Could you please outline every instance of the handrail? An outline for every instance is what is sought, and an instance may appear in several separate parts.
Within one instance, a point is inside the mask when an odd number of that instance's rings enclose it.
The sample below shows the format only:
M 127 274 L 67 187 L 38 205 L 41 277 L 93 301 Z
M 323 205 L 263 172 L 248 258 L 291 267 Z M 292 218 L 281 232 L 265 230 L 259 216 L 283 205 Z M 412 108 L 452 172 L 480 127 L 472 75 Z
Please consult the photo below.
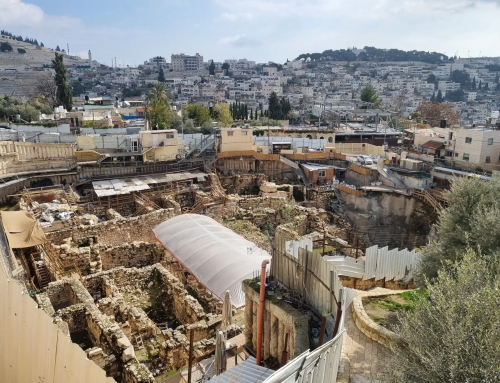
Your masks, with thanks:
M 437 212 L 442 211 L 443 207 L 439 201 L 431 194 L 427 191 L 422 189 L 415 189 L 414 191 L 414 195 L 421 199 L 422 199 L 428 202 L 434 209 Z

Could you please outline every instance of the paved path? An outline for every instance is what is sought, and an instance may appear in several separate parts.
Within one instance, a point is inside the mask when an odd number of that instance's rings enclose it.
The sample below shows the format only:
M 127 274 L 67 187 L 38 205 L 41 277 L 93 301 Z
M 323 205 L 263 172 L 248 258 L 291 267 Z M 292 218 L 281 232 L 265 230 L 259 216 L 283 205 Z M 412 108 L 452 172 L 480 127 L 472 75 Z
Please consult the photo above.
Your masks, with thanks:
M 390 371 L 390 368 L 393 357 L 389 349 L 364 335 L 356 326 L 353 319 L 351 306 L 347 311 L 345 321 L 346 334 L 344 334 L 342 354 L 348 358 L 350 363 L 350 383 L 384 382 L 383 377 L 386 371 Z M 398 291 L 381 288 L 375 288 L 368 291 L 357 291 L 357 295 L 368 296 L 387 295 L 404 291 L 405 290 Z

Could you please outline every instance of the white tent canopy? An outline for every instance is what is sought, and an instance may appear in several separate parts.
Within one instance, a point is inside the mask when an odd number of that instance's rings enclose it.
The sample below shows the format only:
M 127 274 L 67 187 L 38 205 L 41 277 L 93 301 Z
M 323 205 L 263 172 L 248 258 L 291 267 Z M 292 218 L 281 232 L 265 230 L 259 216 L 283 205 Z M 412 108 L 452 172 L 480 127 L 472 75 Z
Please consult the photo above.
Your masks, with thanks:
M 184 214 L 165 221 L 153 229 L 155 237 L 198 281 L 222 300 L 226 291 L 230 292 L 232 304 L 236 307 L 242 307 L 245 303 L 245 299 L 241 284 L 243 280 L 251 278 L 255 271 L 260 271 L 262 261 L 272 258 L 267 252 L 257 247 L 254 243 L 247 240 L 209 217 L 195 214 Z

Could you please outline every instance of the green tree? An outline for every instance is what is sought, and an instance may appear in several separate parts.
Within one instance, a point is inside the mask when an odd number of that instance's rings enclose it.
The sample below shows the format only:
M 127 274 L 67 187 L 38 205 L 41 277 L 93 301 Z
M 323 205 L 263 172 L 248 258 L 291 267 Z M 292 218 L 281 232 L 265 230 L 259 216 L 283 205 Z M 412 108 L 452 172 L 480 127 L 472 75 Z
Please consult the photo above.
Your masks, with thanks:
M 23 54 L 27 53 L 26 52 L 26 50 L 21 48 L 17 48 L 18 53 Z
M 248 108 L 246 104 L 244 104 L 243 111 L 244 115 L 243 116 L 243 120 L 247 120 L 248 118 Z
M 260 111 L 260 118 L 262 119 L 264 116 L 264 112 L 262 108 Z
M 439 90 L 437 94 L 436 101 L 436 102 L 441 103 L 442 103 L 444 99 L 443 98 L 441 90 Z
M 451 81 L 458 83 L 460 83 L 462 89 L 463 88 L 469 87 L 470 83 L 470 76 L 466 71 L 458 70 L 454 70 L 451 74 L 451 78 L 450 76 Z
M 162 67 L 160 67 L 158 78 L 158 82 L 160 82 L 165 83 L 166 81 L 164 72 Z
M 275 92 L 272 92 L 269 98 L 268 102 L 269 108 L 268 106 L 269 116 L 270 117 L 274 119 L 280 119 L 282 113 L 281 108 L 280 100 Z
M 231 116 L 230 109 L 229 105 L 225 103 L 218 103 L 214 108 L 214 113 L 216 117 L 216 119 L 220 126 L 225 127 L 226 127 L 230 126 L 233 122 L 233 117 Z
M 11 44 L 10 44 L 6 42 L 2 42 L 1 44 L 0 42 L 0 52 L 12 52 L 13 49 L 12 48 Z
M 478 86 L 478 90 L 481 90 L 482 88 L 482 82 L 480 79 Z
M 431 97 L 430 100 L 430 101 L 434 103 L 435 101 L 436 103 L 436 98 L 434 92 L 433 92 Z
M 71 111 L 73 103 L 72 96 L 72 87 L 68 84 L 67 79 L 67 71 L 63 63 L 63 55 L 61 54 L 55 53 L 55 58 L 52 62 L 52 67 L 55 72 L 55 76 L 54 80 L 57 86 L 57 98 L 59 105 L 63 105 L 67 111 Z
M 215 65 L 213 60 L 211 60 L 211 62 L 209 66 L 209 74 L 211 75 L 215 75 Z
M 484 90 L 489 90 L 489 86 L 488 82 L 486 82 L 484 88 Z
M 420 279 L 436 277 L 440 268 L 445 265 L 461 260 L 465 249 L 469 247 L 480 248 L 483 254 L 492 255 L 497 253 L 500 248 L 500 176 L 495 176 L 490 180 L 483 180 L 475 178 L 458 178 L 453 181 L 451 191 L 447 193 L 448 207 L 441 212 L 436 228 L 436 234 L 432 242 L 423 249 L 420 265 Z
M 446 94 L 446 100 L 454 102 L 458 102 L 463 101 L 465 97 L 465 92 L 461 89 L 459 89 L 455 91 L 448 91 Z
M 472 89 L 475 90 L 476 90 L 476 81 L 474 76 L 472 83 Z
M 155 82 L 148 92 L 148 94 L 145 100 L 145 114 L 150 126 L 152 130 L 160 130 L 169 129 L 173 121 L 173 117 L 167 95 L 167 89 L 165 84 L 160 82 Z
M 185 118 L 192 119 L 197 126 L 201 126 L 207 121 L 211 120 L 210 111 L 205 107 L 199 104 L 187 104 L 183 109 L 183 117 Z
M 433 74 L 429 74 L 429 75 L 426 80 L 427 83 L 432 83 L 434 84 L 437 80 L 436 76 Z
M 500 267 L 499 259 L 484 255 L 467 248 L 459 253 L 462 260 L 441 269 L 436 280 L 427 284 L 428 299 L 420 299 L 413 310 L 407 312 L 400 317 L 400 324 L 396 331 L 404 343 L 404 347 L 395 347 L 395 368 L 397 368 L 397 382 L 405 383 L 424 382 L 428 383 L 457 382 L 500 382 L 499 354 L 500 346 L 500 305 L 500 289 L 499 285 Z
M 361 92 L 361 101 L 372 103 L 374 107 L 376 109 L 380 108 L 381 104 L 376 91 L 374 87 L 370 84 L 365 87 Z
M 55 51 L 60 52 L 61 51 L 59 46 L 57 45 L 55 49 Z
M 250 120 L 253 120 L 254 119 L 253 108 L 251 108 L 250 111 Z

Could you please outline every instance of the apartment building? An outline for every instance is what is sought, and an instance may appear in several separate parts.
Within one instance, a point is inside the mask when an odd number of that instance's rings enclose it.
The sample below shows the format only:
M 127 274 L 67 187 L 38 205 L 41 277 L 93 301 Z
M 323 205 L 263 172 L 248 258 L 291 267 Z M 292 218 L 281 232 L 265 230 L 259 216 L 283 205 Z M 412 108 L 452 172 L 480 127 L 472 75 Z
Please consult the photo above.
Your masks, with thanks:
M 484 168 L 500 164 L 500 130 L 496 130 L 483 128 L 477 128 L 469 129 L 465 128 L 455 129 L 447 129 L 436 128 L 423 130 L 415 135 L 415 144 L 419 149 L 432 148 L 437 156 L 443 158 L 446 162 L 453 163 L 461 167 L 474 165 L 484 167 Z
M 179 54 L 172 54 L 171 59 L 171 68 L 175 71 L 186 71 L 193 70 L 191 71 L 202 70 L 204 67 L 203 61 L 203 57 L 197 53 L 193 56 L 186 55 L 183 53 Z

